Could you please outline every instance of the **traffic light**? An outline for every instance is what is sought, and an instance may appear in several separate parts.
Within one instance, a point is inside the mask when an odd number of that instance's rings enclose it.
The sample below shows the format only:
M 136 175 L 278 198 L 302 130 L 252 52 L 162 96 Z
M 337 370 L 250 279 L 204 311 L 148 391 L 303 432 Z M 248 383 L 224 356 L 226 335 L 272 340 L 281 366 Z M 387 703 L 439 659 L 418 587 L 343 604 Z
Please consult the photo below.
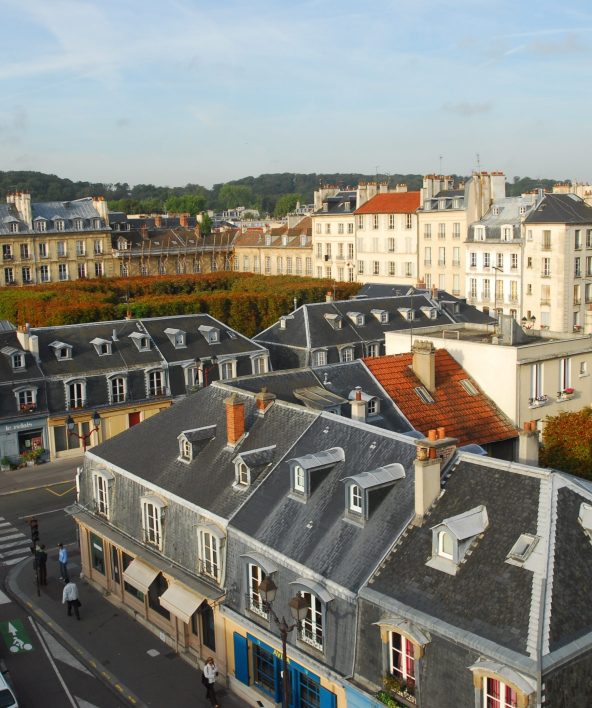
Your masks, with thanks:
M 38 519 L 30 519 L 29 522 L 31 533 L 31 539 L 35 547 L 40 537 Z

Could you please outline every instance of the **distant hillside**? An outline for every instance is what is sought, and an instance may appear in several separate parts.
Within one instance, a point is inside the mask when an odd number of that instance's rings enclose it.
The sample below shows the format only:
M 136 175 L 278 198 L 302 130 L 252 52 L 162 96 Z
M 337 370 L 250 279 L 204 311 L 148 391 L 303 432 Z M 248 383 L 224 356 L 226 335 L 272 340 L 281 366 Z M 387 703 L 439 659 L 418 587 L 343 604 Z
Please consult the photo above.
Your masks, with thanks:
M 168 211 L 189 211 L 193 213 L 207 209 L 218 210 L 243 206 L 254 208 L 265 214 L 282 213 L 287 205 L 298 199 L 303 203 L 312 203 L 314 190 L 322 184 L 332 184 L 344 187 L 355 187 L 360 181 L 387 180 L 391 188 L 400 183 L 406 183 L 409 190 L 417 190 L 421 187 L 423 176 L 419 174 L 367 175 L 357 173 L 309 174 L 287 173 L 263 174 L 257 177 L 250 176 L 224 183 L 215 184 L 211 190 L 197 184 L 188 184 L 183 187 L 168 188 L 147 184 L 139 184 L 131 187 L 126 183 L 107 184 L 78 181 L 33 171 L 0 171 L 0 195 L 3 199 L 8 191 L 27 190 L 31 193 L 33 201 L 60 201 L 102 195 L 109 201 L 110 208 L 131 213 L 156 213 Z M 550 190 L 555 183 L 566 181 L 559 179 L 534 179 L 527 177 L 514 177 L 507 185 L 508 197 L 540 187 Z M 467 179 L 462 176 L 454 176 L 457 180 Z M 281 196 L 286 198 L 279 203 Z

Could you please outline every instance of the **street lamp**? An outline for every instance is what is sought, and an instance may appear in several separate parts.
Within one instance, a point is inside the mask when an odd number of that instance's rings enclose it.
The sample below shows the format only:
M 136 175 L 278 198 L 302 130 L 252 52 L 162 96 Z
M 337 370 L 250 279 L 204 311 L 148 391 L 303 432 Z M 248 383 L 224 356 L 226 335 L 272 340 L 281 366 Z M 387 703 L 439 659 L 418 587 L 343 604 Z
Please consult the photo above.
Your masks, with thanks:
M 309 608 L 307 602 L 298 594 L 289 600 L 288 604 L 292 615 L 295 621 L 292 625 L 288 625 L 283 615 L 280 620 L 273 609 L 272 604 L 276 595 L 277 587 L 270 576 L 266 576 L 259 584 L 258 591 L 262 599 L 263 609 L 270 614 L 279 630 L 282 643 L 283 687 L 282 704 L 283 708 L 287 708 L 289 704 L 289 679 L 287 667 L 287 638 L 289 633 L 300 623 L 306 618 Z
M 95 411 L 92 416 L 91 422 L 93 427 L 89 432 L 80 434 L 75 430 L 76 424 L 71 416 L 69 415 L 66 420 L 66 426 L 68 430 L 68 434 L 76 437 L 83 442 L 83 452 L 86 452 L 87 445 L 93 433 L 99 430 L 101 419 L 99 414 Z

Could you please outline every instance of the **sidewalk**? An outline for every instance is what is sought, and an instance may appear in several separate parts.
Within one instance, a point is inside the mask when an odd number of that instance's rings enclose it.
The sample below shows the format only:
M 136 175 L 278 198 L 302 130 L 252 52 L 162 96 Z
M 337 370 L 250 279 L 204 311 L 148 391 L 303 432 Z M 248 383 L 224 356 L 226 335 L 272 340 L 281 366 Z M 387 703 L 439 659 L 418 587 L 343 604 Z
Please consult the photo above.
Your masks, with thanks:
M 172 706 L 176 708 L 205 708 L 211 705 L 205 700 L 200 671 L 175 654 L 173 650 L 123 611 L 113 605 L 97 591 L 78 577 L 80 572 L 79 553 L 75 551 L 70 553 L 69 569 L 71 578 L 77 582 L 82 606 L 80 610 L 81 621 L 67 615 L 65 605 L 61 604 L 63 585 L 58 576 L 57 557 L 51 554 L 48 561 L 48 585 L 41 588 L 41 598 L 37 596 L 31 561 L 27 560 L 13 567 L 6 580 L 7 590 L 15 599 L 64 644 L 101 680 L 119 696 L 123 703 L 138 708 Z M 221 708 L 239 708 L 247 704 L 228 692 L 221 681 L 216 687 Z
M 67 481 L 74 481 L 76 474 L 76 468 L 82 464 L 83 456 L 75 458 L 64 459 L 29 467 L 24 467 L 8 471 L 0 471 L 0 496 L 41 487 L 55 485 Z

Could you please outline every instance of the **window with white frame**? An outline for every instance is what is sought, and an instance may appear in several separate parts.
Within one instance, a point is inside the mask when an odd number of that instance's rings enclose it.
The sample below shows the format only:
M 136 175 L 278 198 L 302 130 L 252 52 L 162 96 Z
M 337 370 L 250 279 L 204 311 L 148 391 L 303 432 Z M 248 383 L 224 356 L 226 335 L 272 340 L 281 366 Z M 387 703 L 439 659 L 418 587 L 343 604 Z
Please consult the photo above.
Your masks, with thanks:
M 243 461 L 239 461 L 237 471 L 237 478 L 238 484 L 245 486 L 249 485 L 250 481 L 250 471 L 248 466 Z
M 68 265 L 64 263 L 59 263 L 58 266 L 58 277 L 60 281 L 68 280 Z
M 11 356 L 11 365 L 12 369 L 17 370 L 25 368 L 25 359 L 24 352 L 20 352 L 16 351 Z
M 210 530 L 202 529 L 199 533 L 200 572 L 218 581 L 220 577 L 220 538 Z
M 358 215 L 358 219 L 357 228 L 361 230 L 363 230 L 364 226 L 364 216 L 362 215 Z
M 125 401 L 126 397 L 126 382 L 125 377 L 121 376 L 115 376 L 109 380 L 109 387 L 110 397 L 111 403 L 120 403 Z
M 347 233 L 349 234 L 353 234 L 354 232 L 354 224 L 355 223 L 351 222 L 347 224 Z
M 97 471 L 92 474 L 93 486 L 93 497 L 95 502 L 97 514 L 98 513 L 109 518 L 110 509 L 109 498 L 109 486 L 113 479 L 112 475 L 106 473 L 101 471 Z
M 390 673 L 412 688 L 415 684 L 415 648 L 412 642 L 400 633 L 392 631 L 390 634 Z
M 295 465 L 293 475 L 293 490 L 300 493 L 305 493 L 305 472 L 304 468 L 300 465 Z
M 379 406 L 379 400 L 376 398 L 370 398 L 367 403 L 367 412 L 368 416 L 378 415 L 380 409 Z
M 219 363 L 219 376 L 222 381 L 231 379 L 236 377 L 236 366 L 237 362 L 233 359 L 234 360 L 227 360 Z
M 388 228 L 390 229 L 394 229 L 395 227 L 395 214 L 392 214 L 392 213 L 388 215 Z
M 378 229 L 379 227 L 379 216 L 378 214 L 374 214 L 373 217 L 373 229 Z
M 164 515 L 165 505 L 162 501 L 153 497 L 147 497 L 142 500 L 142 526 L 144 534 L 144 541 L 161 549 L 162 548 L 163 532 L 162 524 Z
M 367 347 L 367 356 L 370 357 L 375 357 L 379 356 L 380 348 L 380 344 L 378 343 L 370 343 Z
M 476 252 L 470 252 L 469 255 L 469 266 L 474 269 L 477 265 L 477 256 Z
M 104 264 L 101 262 L 94 262 L 95 277 L 103 277 L 104 275 Z M 148 273 L 143 273 L 146 274 Z
M 77 263 L 78 278 L 83 279 L 85 279 L 87 275 L 87 272 L 86 263 Z
M 320 651 L 323 651 L 323 606 L 322 602 L 317 596 L 310 592 L 301 592 L 300 594 L 307 604 L 307 614 L 304 620 L 301 621 L 300 630 L 300 640 L 312 646 Z
M 319 350 L 314 352 L 313 353 L 313 366 L 323 366 L 327 364 L 327 354 L 326 350 Z
M 345 347 L 340 351 L 341 357 L 341 361 L 344 362 L 349 362 L 353 361 L 354 357 L 354 351 L 353 347 Z
M 263 356 L 259 357 L 252 358 L 252 368 L 254 374 L 261 374 L 266 373 L 266 358 Z
M 31 269 L 30 267 L 24 267 L 21 269 L 22 281 L 22 282 L 27 284 L 32 282 Z
M 569 357 L 562 357 L 559 361 L 559 391 L 562 392 L 569 388 L 571 385 L 570 369 L 571 370 Z
M 483 677 L 483 704 L 484 708 L 517 708 L 518 704 L 517 699 L 517 692 L 512 687 L 500 680 L 490 677 Z
M 86 246 L 85 241 L 81 240 L 77 240 L 76 243 L 76 255 L 79 256 L 84 256 L 86 253 Z
M 85 381 L 73 381 L 68 383 L 66 387 L 67 397 L 67 408 L 71 409 L 82 408 L 85 404 Z
M 446 531 L 440 531 L 438 534 L 438 555 L 444 558 L 451 560 L 453 559 L 454 549 L 454 542 L 452 536 Z
M 579 367 L 579 375 L 582 376 L 587 376 L 588 370 L 586 361 L 581 361 Z
M 348 510 L 354 513 L 362 514 L 363 508 L 363 504 L 362 491 L 360 487 L 356 484 L 351 484 L 349 488 L 349 497 Z
M 162 370 L 153 370 L 148 373 L 148 392 L 149 396 L 153 396 L 164 395 L 165 392 L 164 387 L 164 378 Z
M 248 563 L 248 578 L 249 592 L 248 594 L 249 610 L 264 617 L 268 617 L 268 613 L 264 610 L 263 600 L 259 591 L 259 587 L 261 583 L 265 578 L 266 574 L 262 568 L 258 565 L 253 563 Z
M 21 411 L 30 411 L 35 409 L 36 405 L 37 388 L 27 387 L 29 388 L 21 388 L 14 391 L 16 395 L 18 408 Z
M 530 389 L 531 399 L 536 399 L 540 398 L 543 394 L 542 381 L 542 363 L 535 363 L 531 365 L 531 384 Z
M 180 441 L 180 455 L 181 459 L 188 462 L 192 461 L 193 457 L 193 448 L 191 443 L 186 437 L 182 437 Z

